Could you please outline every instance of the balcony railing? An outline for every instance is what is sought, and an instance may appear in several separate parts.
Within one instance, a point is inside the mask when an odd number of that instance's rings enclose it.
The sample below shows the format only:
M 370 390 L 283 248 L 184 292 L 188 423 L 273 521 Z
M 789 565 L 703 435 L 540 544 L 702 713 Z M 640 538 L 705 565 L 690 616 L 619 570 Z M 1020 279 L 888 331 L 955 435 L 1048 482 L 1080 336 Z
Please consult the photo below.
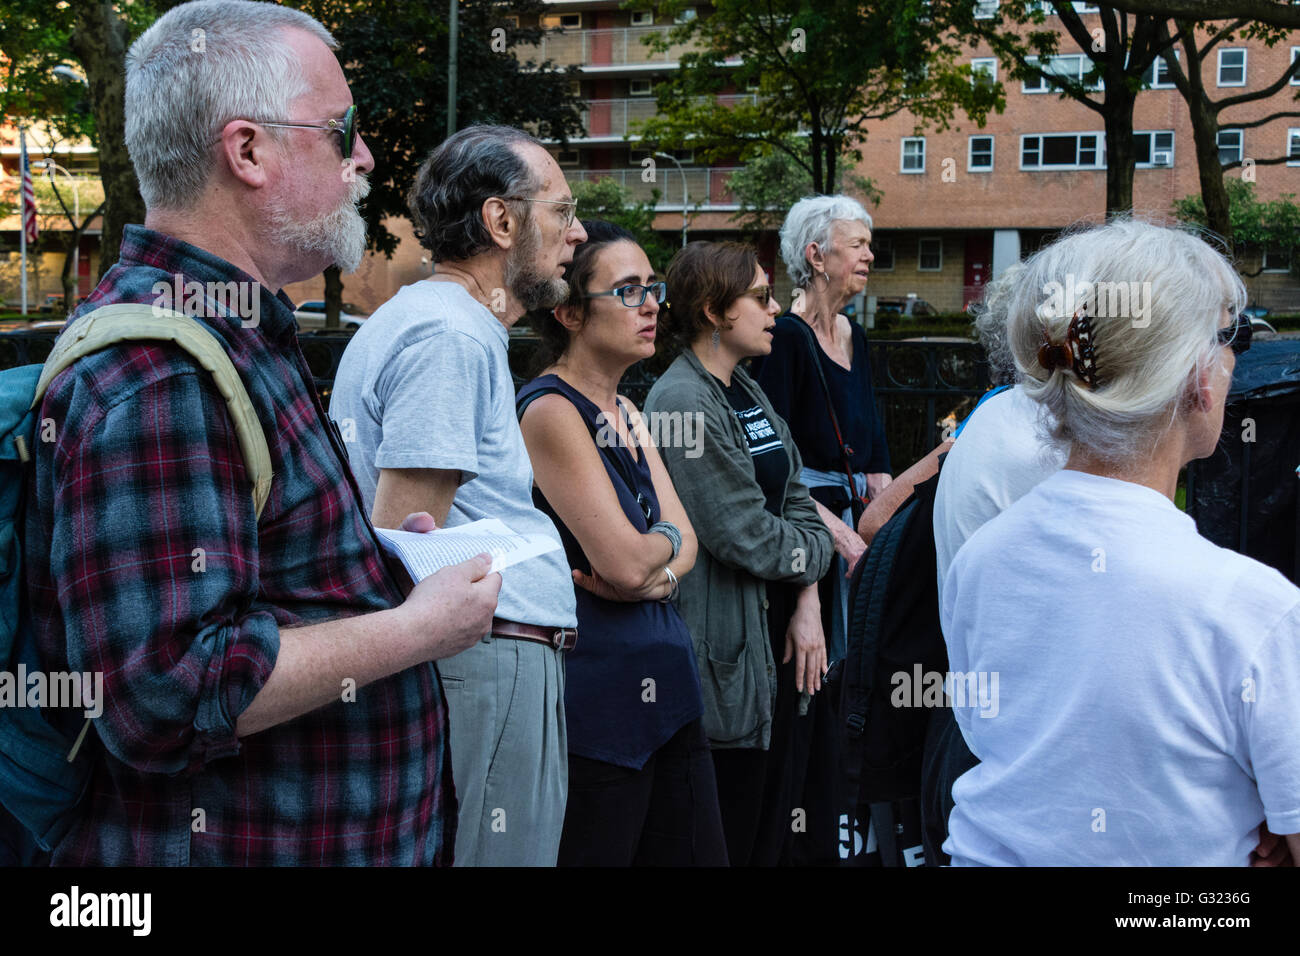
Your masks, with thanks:
M 545 34 L 538 45 L 538 60 L 553 60 L 557 65 L 604 66 L 634 66 L 644 64 L 661 64 L 678 62 L 682 53 L 691 49 L 690 44 L 674 44 L 662 53 L 644 44 L 643 38 L 649 36 L 665 36 L 673 28 L 669 26 L 651 26 L 588 30 Z
M 657 104 L 653 96 L 617 99 L 598 99 L 588 100 L 583 111 L 583 122 L 588 138 L 612 137 L 620 139 L 630 134 L 635 135 L 641 124 L 658 114 Z M 729 94 L 713 97 L 721 106 L 728 107 L 743 103 L 752 104 L 757 102 L 756 94 Z M 695 97 L 696 102 L 704 102 L 709 97 Z
M 636 202 L 652 202 L 654 190 L 660 194 L 655 210 L 682 210 L 683 179 L 676 167 L 666 160 L 656 160 L 652 181 L 643 181 L 649 170 L 638 166 L 626 169 L 594 170 L 565 170 L 566 179 L 571 183 L 597 181 L 611 177 L 629 193 L 631 199 Z M 735 208 L 736 203 L 727 187 L 730 176 L 738 167 L 693 168 L 684 167 L 690 209 L 699 210 L 722 207 Z

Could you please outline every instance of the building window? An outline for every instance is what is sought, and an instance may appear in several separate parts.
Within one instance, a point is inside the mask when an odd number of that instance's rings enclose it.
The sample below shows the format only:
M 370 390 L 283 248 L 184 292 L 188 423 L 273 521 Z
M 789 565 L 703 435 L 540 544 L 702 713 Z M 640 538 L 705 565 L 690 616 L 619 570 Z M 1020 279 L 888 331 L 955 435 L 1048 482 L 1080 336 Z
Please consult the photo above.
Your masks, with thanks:
M 695 7 L 690 6 L 682 8 L 675 16 L 674 22 L 678 24 L 684 24 L 696 19 L 697 13 Z
M 976 0 L 974 15 L 976 19 L 988 19 L 996 16 L 999 5 L 999 0 Z
M 556 28 L 573 29 L 582 28 L 582 13 L 564 13 L 562 14 L 545 14 L 540 17 L 540 25 L 544 28 L 552 29 Z
M 580 153 L 576 150 L 559 150 L 556 154 L 556 160 L 558 165 L 575 167 L 579 165 L 580 161 Z
M 968 171 L 991 171 L 993 167 L 994 137 L 990 136 L 973 136 L 969 138 Z
M 1105 169 L 1104 133 L 1069 133 L 1065 134 L 1032 134 L 1021 137 L 1021 170 L 1050 170 Z
M 1246 86 L 1246 72 L 1247 52 L 1245 48 L 1227 48 L 1219 50 L 1218 55 L 1217 86 L 1222 87 Z
M 942 239 L 938 237 L 927 237 L 918 239 L 918 271 L 942 271 Z
M 873 236 L 871 246 L 874 259 L 871 269 L 875 271 L 893 271 L 895 264 L 895 255 L 893 238 Z
M 1221 165 L 1241 161 L 1243 157 L 1243 131 L 1238 129 L 1220 129 L 1217 134 L 1217 143 Z
M 1067 54 L 1048 58 L 1042 61 L 1037 57 L 1026 57 L 1027 62 L 1037 65 L 1047 74 L 1080 83 L 1084 83 L 1084 79 L 1095 67 L 1090 58 L 1082 54 Z M 1060 88 L 1045 76 L 1035 76 L 1022 82 L 1022 92 L 1027 94 L 1052 92 Z M 1103 82 L 1099 76 L 1090 84 L 1085 84 L 1085 89 L 1096 91 L 1103 88 Z
M 504 15 L 502 19 L 507 24 L 512 27 L 517 29 L 519 26 L 519 15 Z
M 1170 68 L 1163 56 L 1158 56 L 1147 69 L 1144 73 L 1142 79 L 1145 87 L 1151 89 L 1170 89 L 1176 87 Z M 1179 59 L 1178 51 L 1175 51 L 1175 60 Z
M 1281 273 L 1289 272 L 1291 267 L 1290 256 L 1290 250 L 1276 247 L 1266 247 L 1263 253 L 1262 272 Z
M 900 171 L 904 173 L 925 173 L 925 137 L 907 137 L 902 139 L 901 148 L 901 164 Z
M 1288 132 L 1287 148 L 1288 166 L 1300 166 L 1300 129 L 1295 128 L 1291 128 Z
M 632 26 L 648 26 L 653 25 L 654 19 L 654 14 L 650 11 L 635 11 L 631 13 L 631 18 L 630 22 Z
M 1137 168 L 1153 168 L 1172 167 L 1174 159 L 1174 131 L 1134 131 L 1134 149 Z
M 652 81 L 648 79 L 633 79 L 629 81 L 629 95 L 635 97 L 648 96 L 652 95 Z
M 982 80 L 990 85 L 996 83 L 998 62 L 996 58 L 972 58 L 971 65 L 972 84 Z
M 1291 49 L 1291 61 L 1292 65 L 1300 54 L 1300 47 L 1293 47 Z M 1297 74 L 1292 76 L 1290 80 L 1290 85 L 1300 85 L 1300 71 Z

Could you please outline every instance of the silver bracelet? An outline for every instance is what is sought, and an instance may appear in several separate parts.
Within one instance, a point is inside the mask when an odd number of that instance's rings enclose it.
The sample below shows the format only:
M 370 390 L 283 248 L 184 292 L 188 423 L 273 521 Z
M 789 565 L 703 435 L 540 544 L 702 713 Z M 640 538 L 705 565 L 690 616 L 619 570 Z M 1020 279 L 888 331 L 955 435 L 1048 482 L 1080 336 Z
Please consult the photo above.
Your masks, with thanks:
M 679 593 L 679 583 L 676 576 L 666 564 L 664 570 L 670 582 L 670 591 L 668 595 L 659 599 L 660 603 L 668 604 L 676 601 Z
M 680 551 L 682 540 L 681 531 L 671 522 L 661 520 L 650 526 L 647 533 L 658 533 L 666 537 L 670 542 L 672 549 L 670 560 L 675 560 Z

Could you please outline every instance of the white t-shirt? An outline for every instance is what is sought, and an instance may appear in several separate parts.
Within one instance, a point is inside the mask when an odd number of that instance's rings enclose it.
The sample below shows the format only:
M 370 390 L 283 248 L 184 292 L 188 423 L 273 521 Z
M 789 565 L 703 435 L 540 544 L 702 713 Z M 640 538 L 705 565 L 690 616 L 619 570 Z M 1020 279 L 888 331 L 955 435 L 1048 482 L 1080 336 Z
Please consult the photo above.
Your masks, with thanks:
M 1300 833 L 1300 591 L 1273 568 L 1212 544 L 1198 534 L 1193 521 L 1164 496 L 1144 486 L 1069 470 L 1056 473 L 974 534 L 956 556 L 947 578 L 941 616 L 953 673 L 976 674 L 993 698 L 953 708 L 960 731 L 981 763 L 957 779 L 945 850 L 957 865 L 1247 865 L 1262 820 L 1276 834 Z
M 1006 509 L 1044 479 L 1064 467 L 1069 450 L 1047 442 L 1047 428 L 1039 423 L 1051 421 L 1050 414 L 1038 403 L 1027 397 L 1020 385 L 986 399 L 971 416 L 944 460 L 937 488 L 933 520 L 935 539 L 939 595 L 942 600 L 945 579 L 953 558 L 964 543 L 982 525 Z
M 539 533 L 560 540 L 553 522 L 532 504 L 532 465 L 515 415 L 515 389 L 508 362 L 508 331 L 498 319 L 462 287 L 454 282 L 419 281 L 404 287 L 369 318 L 353 336 L 340 362 L 331 396 L 330 415 L 339 425 L 367 508 L 372 510 L 380 468 L 413 468 L 459 470 L 462 476 L 445 524 L 450 528 L 483 518 L 498 518 L 519 534 Z M 496 615 L 511 621 L 544 626 L 576 627 L 576 604 L 570 568 L 562 548 L 503 570 Z

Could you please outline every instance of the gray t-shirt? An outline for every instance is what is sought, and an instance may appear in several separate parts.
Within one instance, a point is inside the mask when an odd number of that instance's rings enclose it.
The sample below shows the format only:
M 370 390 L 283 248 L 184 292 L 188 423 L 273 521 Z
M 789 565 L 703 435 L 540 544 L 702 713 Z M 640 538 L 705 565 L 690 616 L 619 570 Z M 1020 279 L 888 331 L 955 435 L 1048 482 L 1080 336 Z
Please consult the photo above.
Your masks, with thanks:
M 542 533 L 560 541 L 553 522 L 532 504 L 533 472 L 515 413 L 515 390 L 507 359 L 508 331 L 496 317 L 457 283 L 423 280 L 404 287 L 357 330 L 340 361 L 331 398 L 330 415 L 339 425 L 367 508 L 372 510 L 380 468 L 415 468 L 459 470 L 462 477 L 446 522 L 448 528 L 484 518 L 498 518 L 518 533 Z M 575 627 L 577 623 L 572 576 L 562 549 L 505 569 L 496 616 L 530 625 Z

